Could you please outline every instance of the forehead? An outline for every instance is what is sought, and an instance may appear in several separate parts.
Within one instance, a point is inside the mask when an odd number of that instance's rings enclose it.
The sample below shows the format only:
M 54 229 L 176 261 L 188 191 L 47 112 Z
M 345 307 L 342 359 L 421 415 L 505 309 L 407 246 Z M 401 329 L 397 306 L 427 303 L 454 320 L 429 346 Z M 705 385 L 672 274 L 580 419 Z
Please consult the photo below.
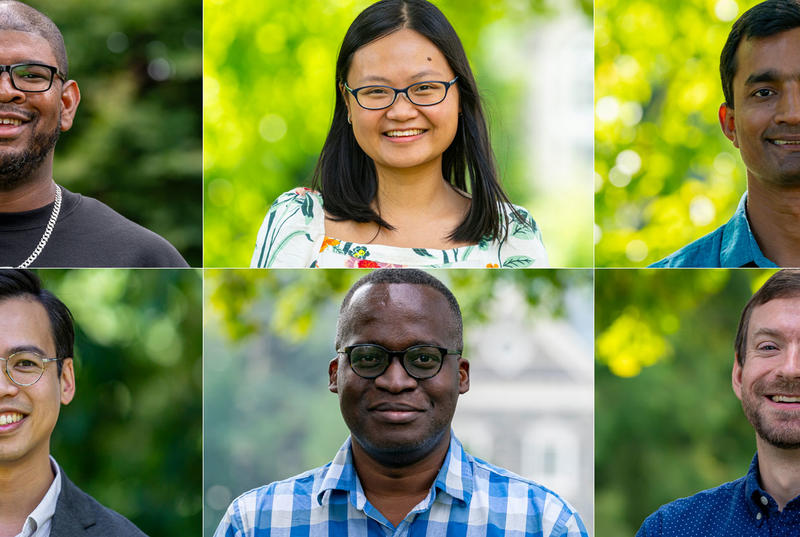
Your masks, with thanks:
M 765 330 L 778 332 L 788 338 L 800 338 L 800 296 L 774 299 L 753 309 L 748 326 L 748 335 L 753 336 L 760 330 Z
M 367 338 L 376 343 L 392 340 L 396 343 L 403 339 L 415 340 L 411 344 L 418 342 L 439 343 L 448 342 L 452 334 L 453 316 L 446 299 L 441 293 L 426 285 L 410 284 L 366 284 L 355 291 L 349 304 L 350 319 L 343 333 L 344 338 Z
M 0 300 L 0 356 L 7 356 L 11 349 L 23 346 L 35 346 L 46 352 L 50 356 L 55 356 L 55 345 L 53 339 L 50 320 L 45 309 L 38 301 L 19 297 Z
M 10 64 L 29 61 L 33 61 L 52 65 L 56 65 L 57 61 L 49 42 L 43 37 L 37 34 L 13 30 L 0 30 L 0 63 Z
M 748 78 L 752 75 L 769 71 L 776 73 L 784 74 L 788 77 L 800 76 L 800 27 L 766 37 L 745 39 L 740 42 L 736 54 L 736 72 L 734 78 L 734 86 L 741 86 L 745 84 Z
M 352 82 L 369 77 L 379 77 L 398 83 L 414 78 L 424 79 L 431 76 L 452 77 L 453 72 L 442 52 L 428 39 L 416 31 L 404 28 L 364 45 L 355 52 L 348 74 Z

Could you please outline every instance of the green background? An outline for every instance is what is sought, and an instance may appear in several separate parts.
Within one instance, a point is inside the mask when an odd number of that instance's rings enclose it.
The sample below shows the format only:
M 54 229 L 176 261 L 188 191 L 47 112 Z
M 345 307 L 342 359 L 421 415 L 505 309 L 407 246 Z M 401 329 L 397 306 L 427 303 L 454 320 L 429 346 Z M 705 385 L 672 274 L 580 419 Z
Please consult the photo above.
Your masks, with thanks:
M 328 463 L 348 434 L 340 414 L 337 397 L 327 390 L 327 364 L 335 354 L 334 344 L 336 320 L 340 303 L 350 286 L 369 271 L 349 269 L 307 270 L 205 270 L 204 391 L 204 536 L 211 537 L 232 499 L 249 490 Z M 592 278 L 591 270 L 468 270 L 449 269 L 429 271 L 451 289 L 461 306 L 465 335 L 485 324 L 494 297 L 511 287 L 523 298 L 530 320 L 564 318 L 568 316 L 567 290 L 587 291 L 587 299 L 581 303 L 580 314 L 585 315 Z M 475 356 L 466 345 L 465 352 L 475 367 Z M 473 377 L 473 386 L 481 381 Z
M 647 516 L 661 505 L 741 477 L 746 473 L 755 450 L 755 435 L 731 387 L 735 335 L 742 310 L 751 296 L 774 271 L 756 270 L 706 270 L 654 269 L 646 270 L 597 270 L 595 278 L 595 429 L 596 535 L 633 535 Z
M 202 6 L 199 0 L 139 0 L 127 2 L 112 0 L 32 0 L 29 4 L 43 12 L 55 22 L 64 36 L 70 65 L 69 77 L 78 82 L 82 96 L 73 128 L 62 134 L 55 151 L 54 176 L 57 182 L 72 191 L 99 199 L 126 217 L 166 238 L 178 249 L 191 266 L 202 266 L 202 159 L 201 132 Z M 169 78 L 159 81 L 150 76 L 147 69 L 161 66 Z
M 150 536 L 199 535 L 201 528 L 201 381 L 202 328 L 201 277 L 199 270 L 90 270 L 50 270 L 36 271 L 45 286 L 69 307 L 75 319 L 76 335 L 75 355 L 76 395 L 70 404 L 63 407 L 51 441 L 51 453 L 72 481 L 103 504 L 123 514 Z
M 732 216 L 746 187 L 746 175 L 737 150 L 721 131 L 717 117 L 718 108 L 724 100 L 719 73 L 719 56 L 734 20 L 758 0 L 694 0 L 661 3 L 644 0 L 597 0 L 595 18 L 595 178 L 596 266 L 643 266 L 658 260 L 725 223 Z
M 205 0 L 204 53 L 204 97 L 205 267 L 249 267 L 258 229 L 268 208 L 278 195 L 297 186 L 310 186 L 310 177 L 331 122 L 334 100 L 334 72 L 336 56 L 346 29 L 371 0 L 304 0 L 299 2 L 232 0 Z M 525 161 L 530 152 L 520 109 L 529 91 L 522 62 L 503 61 L 508 53 L 496 44 L 506 38 L 514 54 L 525 55 L 524 40 L 567 11 L 588 24 L 591 19 L 591 1 L 562 2 L 556 10 L 543 0 L 504 1 L 472 0 L 467 5 L 458 0 L 444 0 L 435 2 L 452 23 L 464 44 L 490 117 L 490 130 L 502 180 L 512 201 L 527 208 L 541 228 L 552 266 L 592 266 L 590 172 L 575 181 L 580 187 L 562 185 L 553 177 L 531 177 Z M 543 90 L 552 89 L 541 73 Z M 587 110 L 592 97 L 586 92 Z

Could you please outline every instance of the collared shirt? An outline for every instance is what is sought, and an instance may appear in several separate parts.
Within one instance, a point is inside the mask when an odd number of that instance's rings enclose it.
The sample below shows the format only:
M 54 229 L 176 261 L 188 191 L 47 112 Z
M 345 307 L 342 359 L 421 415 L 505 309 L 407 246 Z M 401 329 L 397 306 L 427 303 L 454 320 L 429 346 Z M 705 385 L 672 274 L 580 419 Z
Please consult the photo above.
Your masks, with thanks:
M 794 498 L 780 512 L 776 501 L 759 486 L 758 454 L 753 459 L 747 474 L 742 478 L 670 503 L 663 506 L 645 520 L 635 537 L 688 537 L 692 536 L 715 537 L 746 536 L 797 537 L 800 533 L 800 496 Z
M 650 268 L 667 267 L 675 268 L 740 267 L 778 267 L 775 263 L 764 256 L 759 247 L 751 230 L 746 211 L 747 192 L 742 197 L 735 213 L 728 222 L 711 233 L 691 243 L 663 259 L 651 265 Z
M 450 446 L 444 462 L 426 498 L 416 505 L 396 527 L 370 503 L 366 497 L 352 461 L 351 442 L 349 437 L 331 463 L 289 479 L 258 488 L 244 494 L 232 502 L 215 533 L 215 537 L 315 536 L 320 537 L 381 537 L 484 536 L 589 537 L 584 524 L 574 509 L 553 492 L 531 481 L 475 458 L 464 452 L 460 442 L 451 434 Z
M 43 498 L 37 506 L 29 515 L 20 533 L 15 537 L 49 537 L 52 519 L 55 513 L 57 501 L 61 490 L 61 478 L 59 466 L 54 459 L 50 456 L 50 463 L 55 475 L 54 479 Z

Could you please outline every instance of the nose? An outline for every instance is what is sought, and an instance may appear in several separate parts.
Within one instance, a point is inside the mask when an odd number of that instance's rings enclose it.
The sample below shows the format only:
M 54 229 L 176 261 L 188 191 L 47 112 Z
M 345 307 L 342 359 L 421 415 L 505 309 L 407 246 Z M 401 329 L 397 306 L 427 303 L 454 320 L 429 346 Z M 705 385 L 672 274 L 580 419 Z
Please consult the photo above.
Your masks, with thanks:
M 800 81 L 793 81 L 785 90 L 779 101 L 778 108 L 775 115 L 775 121 L 778 123 L 785 123 L 797 125 L 800 124 Z
M 376 387 L 383 389 L 392 393 L 398 393 L 416 388 L 418 382 L 407 373 L 400 362 L 400 357 L 394 356 L 385 372 L 374 379 Z
M 386 117 L 398 121 L 405 121 L 414 117 L 418 114 L 418 109 L 408 98 L 407 94 L 403 93 L 398 95 L 395 101 L 387 110 Z
M 15 88 L 12 82 L 10 72 L 4 72 L 0 71 L 0 102 L 22 102 L 25 98 L 25 93 Z
M 779 367 L 778 374 L 786 378 L 800 379 L 800 341 L 790 347 Z
M 6 368 L 6 363 L 4 360 L 0 360 L 0 398 L 7 396 L 14 397 L 19 391 L 20 387 L 12 381 L 8 375 Z

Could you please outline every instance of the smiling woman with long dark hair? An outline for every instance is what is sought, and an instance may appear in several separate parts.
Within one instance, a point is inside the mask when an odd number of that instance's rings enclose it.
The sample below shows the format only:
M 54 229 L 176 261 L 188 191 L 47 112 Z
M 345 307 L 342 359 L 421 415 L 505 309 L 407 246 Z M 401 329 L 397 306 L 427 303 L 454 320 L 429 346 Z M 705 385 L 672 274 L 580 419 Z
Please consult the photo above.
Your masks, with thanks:
M 548 266 L 539 228 L 526 210 L 511 203 L 501 187 L 478 90 L 467 58 L 457 34 L 440 10 L 425 0 L 382 0 L 363 11 L 348 28 L 336 64 L 336 98 L 333 121 L 314 173 L 312 189 L 299 188 L 281 195 L 269 210 L 259 231 L 251 267 L 368 267 L 399 266 L 436 267 L 509 267 Z

